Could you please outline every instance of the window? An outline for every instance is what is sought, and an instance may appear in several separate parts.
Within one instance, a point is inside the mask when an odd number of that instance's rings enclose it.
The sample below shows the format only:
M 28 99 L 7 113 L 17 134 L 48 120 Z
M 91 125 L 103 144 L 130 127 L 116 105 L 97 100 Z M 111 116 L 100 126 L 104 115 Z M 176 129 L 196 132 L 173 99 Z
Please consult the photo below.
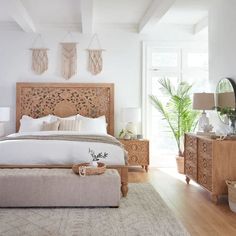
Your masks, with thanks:
M 151 165 L 161 167 L 175 167 L 175 155 L 178 154 L 177 147 L 173 136 L 168 127 L 166 122 L 155 108 L 151 104 L 148 96 L 152 94 L 156 96 L 164 102 L 168 99 L 162 95 L 158 81 L 162 78 L 169 78 L 175 86 L 180 81 L 186 81 L 193 84 L 193 92 L 198 91 L 204 92 L 204 84 L 207 84 L 208 78 L 208 55 L 207 48 L 194 46 L 190 48 L 178 47 L 174 47 L 170 48 L 166 47 L 161 48 L 151 47 L 144 47 L 144 63 L 145 67 L 144 69 L 143 92 L 144 124 L 143 126 L 150 141 L 150 151 Z

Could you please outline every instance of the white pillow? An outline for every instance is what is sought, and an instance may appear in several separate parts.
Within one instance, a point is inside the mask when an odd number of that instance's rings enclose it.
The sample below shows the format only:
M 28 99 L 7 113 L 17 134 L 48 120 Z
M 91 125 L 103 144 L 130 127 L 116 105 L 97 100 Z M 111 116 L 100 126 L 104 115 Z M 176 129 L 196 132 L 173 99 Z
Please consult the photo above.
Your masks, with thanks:
M 30 132 L 41 131 L 41 129 L 44 121 L 45 122 L 51 122 L 51 115 L 50 115 L 35 119 L 29 116 L 25 115 L 23 115 L 20 121 L 20 127 L 19 132 Z
M 23 115 L 21 119 L 22 120 L 35 120 L 46 121 L 46 122 L 51 120 L 52 116 L 52 115 L 49 114 L 49 115 L 38 118 L 33 118 L 27 115 Z
M 105 116 L 103 116 L 96 118 L 90 118 L 79 115 L 77 115 L 77 119 L 80 121 L 79 128 L 79 132 L 82 134 L 93 134 L 106 135 L 107 133 L 107 131 L 106 126 L 107 128 L 106 120 Z

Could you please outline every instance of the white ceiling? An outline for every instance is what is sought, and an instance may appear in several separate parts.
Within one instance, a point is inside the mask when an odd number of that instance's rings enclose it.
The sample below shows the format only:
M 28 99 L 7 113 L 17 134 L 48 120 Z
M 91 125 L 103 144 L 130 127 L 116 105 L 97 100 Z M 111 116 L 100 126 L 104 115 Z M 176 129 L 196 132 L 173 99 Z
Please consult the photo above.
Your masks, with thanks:
M 76 23 L 81 22 L 80 5 L 80 1 L 78 0 L 21 0 L 21 1 L 27 10 L 30 15 L 37 24 L 44 23 Z
M 202 19 L 208 15 L 208 8 L 211 2 L 210 0 L 177 0 L 169 10 L 163 17 L 160 21 L 159 23 L 177 24 L 181 24 L 186 25 L 196 24 Z
M 138 24 L 140 21 L 145 12 L 148 8 L 152 0 L 97 0 L 95 1 L 94 2 L 94 17 L 95 22 L 100 23 L 117 23 Z
M 72 24 L 76 25 L 78 31 L 83 31 L 84 27 L 88 27 L 96 31 L 96 26 L 107 25 L 105 24 L 114 25 L 132 25 L 134 29 L 142 33 L 147 28 L 150 30 L 158 24 L 171 24 L 192 25 L 194 27 L 205 18 L 207 17 L 209 4 L 213 0 L 36 0 L 0 0 L 0 27 L 5 23 L 9 25 L 9 23 L 16 24 L 25 31 L 38 31 L 43 30 L 44 25 L 61 25 L 61 28 L 66 27 L 66 24 Z

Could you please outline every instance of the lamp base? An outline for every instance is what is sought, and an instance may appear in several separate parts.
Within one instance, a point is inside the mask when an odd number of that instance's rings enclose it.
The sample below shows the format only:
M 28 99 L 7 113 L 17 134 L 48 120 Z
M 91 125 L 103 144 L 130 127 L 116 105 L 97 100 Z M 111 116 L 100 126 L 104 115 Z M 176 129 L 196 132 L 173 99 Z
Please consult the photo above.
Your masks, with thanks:
M 199 118 L 198 125 L 198 129 L 199 131 L 203 131 L 206 125 L 207 127 L 209 124 L 209 119 L 206 114 L 205 111 L 203 111 L 201 117 Z
M 131 136 L 132 138 L 136 138 L 137 136 L 137 128 L 136 124 L 132 122 L 128 122 L 126 126 L 126 130 L 132 133 Z

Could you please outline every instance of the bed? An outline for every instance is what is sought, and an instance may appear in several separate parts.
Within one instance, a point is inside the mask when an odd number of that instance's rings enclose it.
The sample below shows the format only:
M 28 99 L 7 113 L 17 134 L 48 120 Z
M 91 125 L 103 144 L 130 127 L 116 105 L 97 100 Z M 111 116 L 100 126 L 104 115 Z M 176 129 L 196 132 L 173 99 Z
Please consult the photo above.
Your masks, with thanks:
M 84 116 L 93 118 L 105 115 L 107 126 L 107 131 L 111 140 L 114 133 L 114 85 L 107 83 L 29 83 L 16 83 L 16 132 L 18 132 L 20 125 L 20 120 L 23 115 L 27 115 L 34 118 L 38 118 L 46 116 L 50 114 L 62 117 L 72 116 L 78 114 Z M 41 163 L 33 164 L 22 161 L 21 162 L 19 157 L 19 161 L 5 162 L 0 162 L 0 168 L 71 168 L 73 163 L 60 161 L 57 162 L 59 163 L 47 161 Z M 121 177 L 121 189 L 123 196 L 126 196 L 128 191 L 128 168 L 126 163 L 118 162 L 116 164 L 114 155 L 120 155 L 119 153 L 111 151 L 113 160 L 109 162 L 107 167 L 117 169 Z M 40 146 L 45 140 L 39 140 L 35 141 L 30 139 L 28 140 L 28 145 L 33 147 L 36 142 L 40 143 L 39 147 L 40 147 L 39 154 L 43 147 L 44 146 Z M 70 146 L 70 142 L 67 142 L 68 146 L 68 150 L 71 150 L 74 145 Z M 0 158 L 7 158 L 2 153 Z M 10 142 L 14 142 L 12 140 L 8 140 L 8 146 Z M 45 137 L 47 137 L 47 133 L 45 131 Z M 99 146 L 106 145 L 106 143 L 104 143 Z M 63 157 L 63 153 L 61 152 L 61 156 Z M 50 142 L 55 143 L 55 140 Z M 64 134 L 65 137 L 68 134 Z M 81 144 L 84 146 L 85 143 Z M 75 142 L 76 140 L 71 140 Z

